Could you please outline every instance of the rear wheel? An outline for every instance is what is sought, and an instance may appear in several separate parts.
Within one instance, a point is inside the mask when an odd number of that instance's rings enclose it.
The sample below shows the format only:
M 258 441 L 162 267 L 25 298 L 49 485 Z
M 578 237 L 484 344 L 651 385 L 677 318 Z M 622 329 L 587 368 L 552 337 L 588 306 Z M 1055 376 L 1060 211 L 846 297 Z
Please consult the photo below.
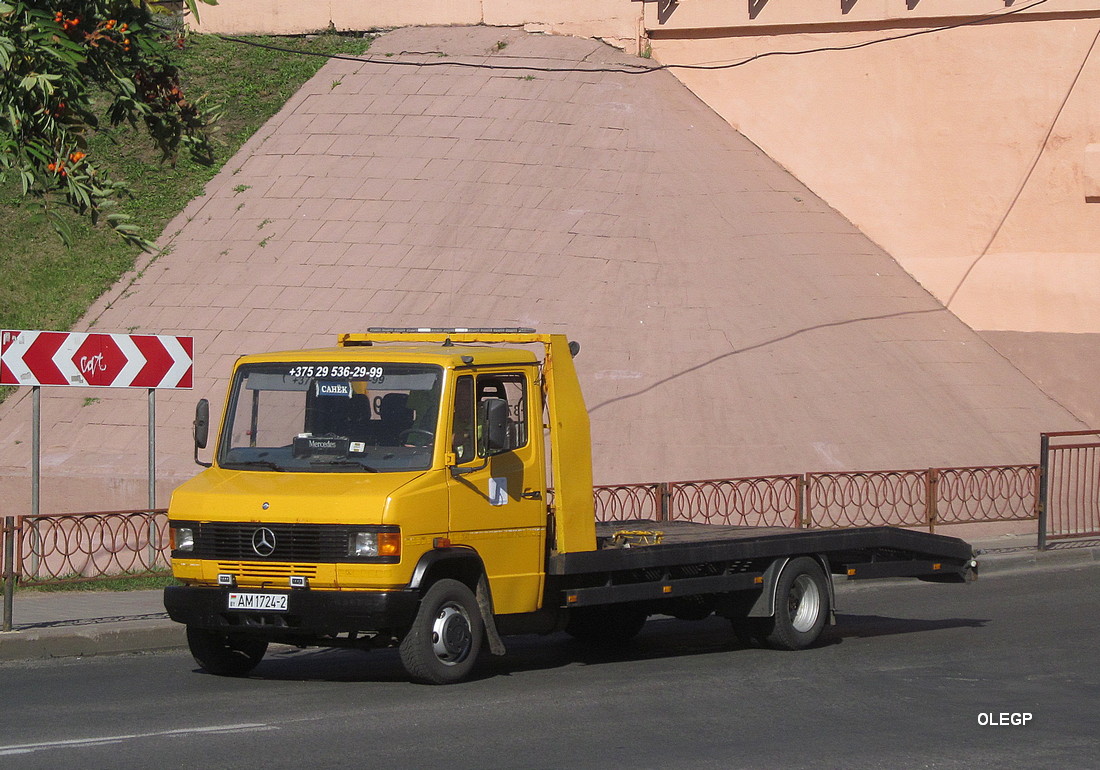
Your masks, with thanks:
M 414 681 L 430 684 L 449 684 L 463 680 L 473 668 L 483 640 L 483 625 L 474 594 L 461 582 L 450 579 L 442 579 L 432 585 L 424 595 L 412 626 L 400 644 L 400 657 L 406 670 Z
M 188 626 L 186 632 L 189 649 L 194 659 L 203 669 L 212 674 L 224 676 L 243 676 L 251 672 L 262 659 L 268 647 L 267 641 Z
M 780 576 L 777 586 L 774 617 L 770 619 L 771 627 L 765 636 L 767 644 L 778 649 L 793 650 L 806 648 L 817 640 L 828 619 L 830 607 L 827 579 L 819 562 L 809 557 L 799 557 L 788 563 Z

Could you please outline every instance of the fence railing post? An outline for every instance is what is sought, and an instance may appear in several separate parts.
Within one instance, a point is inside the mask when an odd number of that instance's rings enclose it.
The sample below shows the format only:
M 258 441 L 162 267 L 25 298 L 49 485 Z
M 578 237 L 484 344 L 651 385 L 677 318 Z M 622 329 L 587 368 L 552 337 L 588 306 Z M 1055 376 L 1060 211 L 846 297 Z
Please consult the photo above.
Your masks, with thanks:
M 938 490 L 940 477 L 940 473 L 939 469 L 928 469 L 926 477 L 926 518 L 930 533 L 934 533 L 938 514 Z
M 797 477 L 796 488 L 796 502 L 797 506 L 796 519 L 796 527 L 810 529 L 812 525 L 812 519 L 808 489 L 809 483 L 808 478 L 808 474 L 802 474 Z
M 1042 433 L 1041 438 L 1038 486 L 1035 503 L 1038 522 L 1037 544 L 1040 551 L 1046 550 L 1047 544 L 1048 513 L 1049 475 L 1050 436 L 1046 433 Z
M 7 632 L 12 630 L 13 601 L 15 578 L 15 542 L 16 536 L 15 517 L 6 515 L 3 520 L 3 607 L 2 630 Z
M 663 522 L 667 522 L 671 520 L 671 490 L 669 482 L 660 482 L 657 486 L 658 505 L 657 508 L 658 521 Z

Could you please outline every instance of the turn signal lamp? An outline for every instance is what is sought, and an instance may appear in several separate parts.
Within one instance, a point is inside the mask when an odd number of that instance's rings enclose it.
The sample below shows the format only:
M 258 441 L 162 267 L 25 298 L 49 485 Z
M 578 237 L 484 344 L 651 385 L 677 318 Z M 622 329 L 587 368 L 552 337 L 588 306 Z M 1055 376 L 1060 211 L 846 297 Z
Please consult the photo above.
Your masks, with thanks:
M 395 557 L 400 556 L 401 550 L 401 537 L 399 532 L 383 532 L 378 534 L 378 555 L 385 557 Z

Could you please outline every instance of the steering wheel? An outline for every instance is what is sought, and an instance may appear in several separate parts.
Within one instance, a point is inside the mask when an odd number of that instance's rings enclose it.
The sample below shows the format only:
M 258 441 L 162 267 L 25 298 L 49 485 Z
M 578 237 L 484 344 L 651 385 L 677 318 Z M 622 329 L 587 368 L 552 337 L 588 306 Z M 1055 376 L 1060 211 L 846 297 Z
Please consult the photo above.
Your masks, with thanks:
M 403 443 L 415 446 L 426 446 L 434 440 L 434 432 L 425 428 L 413 427 L 402 431 L 398 435 L 398 440 Z M 425 440 L 420 443 L 410 442 L 409 439 L 415 434 L 422 436 Z

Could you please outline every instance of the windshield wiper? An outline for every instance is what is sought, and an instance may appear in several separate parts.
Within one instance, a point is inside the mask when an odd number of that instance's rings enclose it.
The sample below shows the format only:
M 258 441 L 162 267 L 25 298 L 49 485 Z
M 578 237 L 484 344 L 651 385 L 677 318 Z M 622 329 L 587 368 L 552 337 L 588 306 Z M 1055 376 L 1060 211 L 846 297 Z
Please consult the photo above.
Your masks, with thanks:
M 315 466 L 355 467 L 366 471 L 375 473 L 380 472 L 375 468 L 371 467 L 360 461 L 350 460 L 317 461 L 311 460 L 309 465 Z
M 222 463 L 222 467 L 231 468 L 237 467 L 260 466 L 284 473 L 287 469 L 272 461 L 256 459 L 258 460 L 236 461 Z

